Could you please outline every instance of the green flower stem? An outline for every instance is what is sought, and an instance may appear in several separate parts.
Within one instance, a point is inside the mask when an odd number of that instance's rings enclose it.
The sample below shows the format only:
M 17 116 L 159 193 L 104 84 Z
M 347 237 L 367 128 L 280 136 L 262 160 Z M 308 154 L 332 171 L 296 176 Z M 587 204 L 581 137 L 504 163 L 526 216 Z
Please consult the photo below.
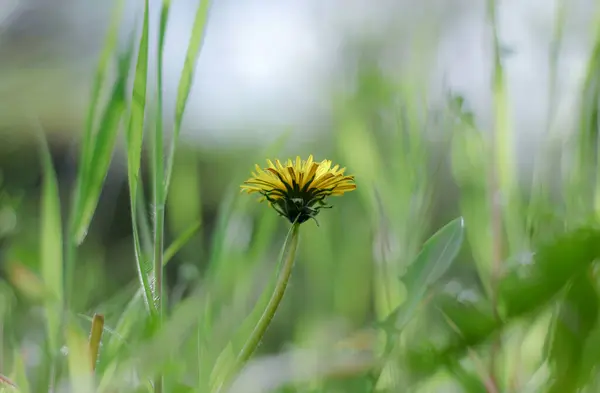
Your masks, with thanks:
M 283 263 L 272 295 L 264 311 L 247 341 L 237 357 L 237 363 L 236 371 L 241 369 L 250 358 L 258 346 L 270 324 L 284 295 L 294 265 L 299 236 L 299 225 L 297 222 L 292 225 L 290 238 L 286 242 L 285 248 L 282 257 Z

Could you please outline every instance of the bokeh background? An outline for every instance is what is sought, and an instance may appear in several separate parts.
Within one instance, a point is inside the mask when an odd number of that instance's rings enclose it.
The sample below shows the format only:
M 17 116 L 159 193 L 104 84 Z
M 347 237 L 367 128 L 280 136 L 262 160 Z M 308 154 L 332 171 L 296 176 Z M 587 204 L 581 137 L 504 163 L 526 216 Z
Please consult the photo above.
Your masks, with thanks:
M 288 224 L 254 198 L 239 194 L 239 185 L 264 158 L 315 155 L 316 159 L 331 158 L 356 175 L 358 191 L 331 202 L 336 206 L 319 215 L 319 224 L 305 223 L 293 283 L 260 351 L 263 355 L 280 353 L 290 347 L 333 341 L 382 319 L 403 298 L 405 289 L 398 279 L 429 236 L 454 218 L 464 215 L 472 234 L 441 285 L 468 298 L 480 298 L 488 285 L 481 277 L 492 246 L 476 237 L 487 231 L 486 197 L 488 145 L 498 124 L 494 83 L 494 34 L 485 0 L 214 0 L 211 7 L 182 130 L 167 209 L 167 244 L 196 222 L 201 226 L 166 268 L 171 305 L 186 297 L 195 285 L 208 277 L 220 320 L 215 323 L 215 342 L 224 342 L 257 299 L 276 261 Z M 0 0 L 0 163 L 2 186 L 0 225 L 4 319 L 0 329 L 5 349 L 18 342 L 27 350 L 27 364 L 34 370 L 40 359 L 39 343 L 44 324 L 37 303 L 21 293 L 15 273 L 21 267 L 34 274 L 39 270 L 39 203 L 42 174 L 38 144 L 40 130 L 47 136 L 59 181 L 63 215 L 67 215 L 94 73 L 115 5 L 113 1 L 65 0 Z M 507 94 L 505 162 L 518 197 L 527 199 L 541 187 L 548 201 L 560 193 L 578 135 L 582 97 L 599 27 L 597 0 L 502 0 L 496 4 L 497 33 Z M 124 139 L 120 138 L 90 230 L 78 256 L 73 310 L 89 317 L 95 312 L 105 313 L 108 327 L 115 324 L 137 285 L 131 229 Z M 164 98 L 165 130 L 169 135 L 180 77 L 198 0 L 172 0 L 164 54 Z M 122 49 L 140 26 L 144 3 L 126 0 L 119 45 Z M 508 361 L 507 369 L 526 379 L 539 367 L 541 353 L 519 348 L 518 340 L 513 347 L 524 366 Z M 161 1 L 150 0 L 150 80 L 156 78 L 157 19 Z M 508 258 L 520 258 L 530 250 L 524 233 L 511 232 Z M 542 347 L 545 330 L 530 324 L 520 328 L 520 336 L 533 335 L 532 348 Z M 434 380 L 442 387 L 425 387 L 423 391 L 462 391 L 458 384 L 443 375 Z M 329 386 L 333 391 L 364 391 L 355 379 L 354 384 Z M 189 375 L 185 366 L 175 366 L 177 375 Z M 149 97 L 156 96 L 156 88 L 149 84 Z M 148 161 L 145 156 L 142 171 L 147 174 Z M 514 209 L 523 218 L 527 209 Z M 433 319 L 431 331 L 442 322 Z M 34 381 L 44 378 L 32 371 Z

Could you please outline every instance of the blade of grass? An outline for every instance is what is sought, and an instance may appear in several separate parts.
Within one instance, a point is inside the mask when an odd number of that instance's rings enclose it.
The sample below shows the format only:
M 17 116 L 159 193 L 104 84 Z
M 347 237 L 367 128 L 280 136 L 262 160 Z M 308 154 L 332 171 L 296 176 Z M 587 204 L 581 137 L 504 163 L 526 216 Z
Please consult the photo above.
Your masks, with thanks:
M 102 92 L 102 88 L 105 82 L 111 57 L 114 52 L 118 42 L 118 36 L 119 28 L 122 16 L 124 1 L 118 1 L 113 13 L 104 46 L 100 56 L 93 83 L 91 93 L 91 97 L 86 118 L 81 150 L 80 163 L 78 167 L 76 186 L 74 196 L 74 211 L 79 211 L 79 205 L 83 199 L 89 177 L 87 176 L 90 167 L 94 146 L 94 135 L 93 131 L 95 118 L 100 105 L 99 102 Z
M 138 212 L 137 208 L 140 164 L 141 160 L 144 126 L 146 100 L 148 65 L 149 2 L 146 0 L 143 20 L 142 33 L 139 43 L 138 55 L 135 74 L 130 113 L 126 134 L 127 146 L 127 165 L 131 212 L 131 216 L 137 272 L 147 309 L 152 314 L 156 314 L 156 308 L 153 299 L 152 291 L 148 276 L 150 268 L 140 243 L 140 232 L 138 226 L 138 216 L 145 212 Z
M 163 321 L 163 262 L 164 240 L 164 215 L 166 194 L 164 184 L 164 151 L 163 144 L 164 140 L 162 119 L 163 103 L 163 51 L 170 4 L 170 0 L 162 0 L 158 40 L 157 63 L 157 100 L 156 117 L 152 142 L 152 173 L 153 185 L 154 249 L 153 263 L 154 281 L 154 297 L 157 313 L 157 317 L 154 325 L 157 329 L 161 329 Z M 164 382 L 163 375 L 159 373 L 154 382 L 154 393 L 162 393 Z
M 174 125 L 174 131 L 167 159 L 167 163 L 165 187 L 165 195 L 169 194 L 168 193 L 174 161 L 177 142 L 180 134 L 182 121 L 190 91 L 192 86 L 194 74 L 199 53 L 202 45 L 211 2 L 210 0 L 200 0 L 197 10 L 183 68 L 179 82 Z
M 44 175 L 42 191 L 40 236 L 41 246 L 41 274 L 47 294 L 45 308 L 47 325 L 48 343 L 51 351 L 54 356 L 59 348 L 61 317 L 60 309 L 64 295 L 63 276 L 63 248 L 62 229 L 58 185 L 49 150 L 44 135 L 40 135 L 41 145 L 42 167 Z
M 152 266 L 150 262 L 153 250 L 152 239 L 152 231 L 150 221 L 148 217 L 148 213 L 149 209 L 146 205 L 146 200 L 142 178 L 138 176 L 137 187 L 137 216 L 140 239 L 141 249 L 144 255 L 145 261 L 147 264 L 147 272 L 151 272 Z
M 491 231 L 492 235 L 492 264 L 490 282 L 492 293 L 491 300 L 495 311 L 498 302 L 497 287 L 501 277 L 502 261 L 504 257 L 502 247 L 505 236 L 509 247 L 509 252 L 515 252 L 522 248 L 523 235 L 520 231 L 518 209 L 514 176 L 513 133 L 509 110 L 507 89 L 501 57 L 500 47 L 497 23 L 497 4 L 495 0 L 487 0 L 488 16 L 492 27 L 494 60 L 492 81 L 493 85 L 494 117 L 494 143 L 492 152 L 493 160 L 489 173 Z M 494 386 L 498 389 L 496 362 L 499 355 L 501 345 L 500 336 L 494 339 L 490 355 L 489 374 Z M 504 208 L 496 201 L 497 195 L 502 195 L 507 201 Z
M 94 123 L 100 107 L 100 97 L 102 93 L 102 87 L 105 83 L 112 54 L 115 52 L 118 41 L 118 32 L 123 10 L 124 1 L 119 0 L 112 16 L 104 46 L 100 56 L 92 87 L 82 142 L 81 153 L 80 157 L 68 224 L 68 231 L 69 237 L 66 244 L 65 255 L 65 274 L 67 287 L 66 298 L 67 303 L 70 293 L 70 283 L 78 241 L 75 234 L 81 231 L 78 227 L 83 220 L 82 210 L 85 203 L 89 198 L 89 182 L 95 144 Z
M 553 37 L 550 44 L 548 56 L 549 60 L 548 89 L 549 88 L 547 109 L 545 119 L 545 133 L 546 137 L 543 143 L 541 156 L 535 161 L 534 171 L 530 188 L 531 199 L 528 208 L 526 228 L 529 232 L 534 228 L 541 213 L 540 208 L 543 204 L 547 203 L 547 199 L 550 194 L 548 188 L 549 180 L 553 174 L 552 167 L 552 162 L 556 160 L 555 154 L 556 148 L 556 144 L 553 125 L 555 120 L 559 98 L 557 93 L 559 64 L 560 56 L 563 45 L 567 11 L 566 0 L 558 0 L 554 17 Z
M 79 245 L 84 239 L 96 207 L 104 181 L 109 168 L 121 120 L 126 108 L 126 89 L 131 61 L 133 53 L 132 44 L 119 60 L 118 75 L 108 103 L 104 111 L 98 131 L 93 140 L 93 148 L 89 170 L 86 174 L 86 185 L 85 196 L 73 218 L 74 222 L 72 236 Z
M 83 174 L 85 181 L 83 181 L 84 188 L 80 193 L 76 191 L 77 197 L 69 220 L 68 237 L 65 259 L 65 270 L 66 298 L 67 302 L 71 298 L 76 248 L 85 238 L 99 199 L 100 195 L 111 161 L 121 120 L 126 108 L 126 89 L 129 70 L 133 53 L 133 39 L 130 46 L 120 57 L 118 63 L 118 75 L 100 122 L 98 131 L 93 138 L 93 146 L 88 171 Z
M 188 241 L 198 232 L 201 226 L 201 222 L 197 221 L 184 231 L 180 235 L 169 247 L 165 250 L 163 258 L 163 266 L 167 264 Z

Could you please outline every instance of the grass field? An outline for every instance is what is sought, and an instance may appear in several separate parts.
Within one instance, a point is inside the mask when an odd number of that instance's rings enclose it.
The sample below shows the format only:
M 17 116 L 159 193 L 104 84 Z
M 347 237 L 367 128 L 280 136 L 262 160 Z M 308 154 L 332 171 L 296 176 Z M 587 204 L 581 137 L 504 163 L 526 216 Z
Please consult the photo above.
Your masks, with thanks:
M 331 136 L 317 146 L 289 144 L 289 133 L 282 133 L 259 150 L 214 151 L 177 144 L 210 7 L 208 0 L 200 1 L 180 80 L 175 113 L 163 114 L 163 103 L 161 78 L 149 80 L 148 64 L 157 62 L 159 75 L 170 1 L 163 0 L 156 59 L 150 59 L 148 1 L 145 14 L 139 18 L 139 34 L 124 51 L 117 49 L 121 13 L 116 9 L 92 86 L 73 186 L 61 184 L 41 124 L 35 138 L 43 175 L 38 197 L 21 198 L 5 189 L 0 196 L 0 228 L 3 268 L 0 289 L 0 392 L 207 392 L 519 392 L 596 392 L 600 387 L 600 279 L 595 261 L 600 257 L 600 175 L 598 141 L 600 98 L 600 32 L 596 37 L 568 144 L 555 144 L 552 106 L 531 182 L 519 177 L 505 72 L 497 36 L 490 43 L 495 55 L 491 87 L 494 95 L 494 127 L 482 130 L 462 97 L 450 95 L 444 106 L 431 112 L 424 106 L 426 86 L 410 75 L 392 81 L 375 67 L 360 67 L 355 92 L 332 96 L 335 110 Z M 357 190 L 325 198 L 334 208 L 321 210 L 315 220 L 292 224 L 254 196 L 239 191 L 257 163 L 264 168 L 267 159 L 307 158 L 311 153 L 317 162 L 329 158 L 353 175 Z M 106 245 L 94 227 L 106 213 L 99 204 L 115 150 L 125 155 L 129 207 L 118 209 L 120 222 L 130 222 L 123 240 Z M 557 64 L 560 53 L 565 9 L 559 6 L 550 57 L 549 100 L 554 103 Z M 490 0 L 490 22 L 495 27 L 495 3 Z

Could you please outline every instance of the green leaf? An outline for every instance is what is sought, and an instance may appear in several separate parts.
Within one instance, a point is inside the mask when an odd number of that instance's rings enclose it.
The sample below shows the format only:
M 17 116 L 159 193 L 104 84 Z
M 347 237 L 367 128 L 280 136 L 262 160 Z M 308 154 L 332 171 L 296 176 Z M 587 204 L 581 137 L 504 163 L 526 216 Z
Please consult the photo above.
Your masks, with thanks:
M 415 379 L 427 377 L 435 372 L 439 367 L 444 366 L 454 369 L 456 360 L 462 358 L 468 348 L 475 347 L 482 344 L 503 326 L 501 321 L 496 320 L 491 304 L 482 298 L 476 301 L 460 301 L 456 296 L 452 296 L 446 293 L 436 295 L 432 302 L 434 307 L 439 311 L 445 322 L 442 326 L 443 330 L 437 333 L 438 341 L 442 340 L 440 344 L 434 346 L 426 335 L 421 341 L 412 341 L 409 345 L 404 361 L 410 375 Z
M 417 308 L 430 286 L 438 280 L 448 269 L 460 251 L 464 236 L 464 222 L 462 217 L 454 220 L 442 228 L 427 241 L 413 263 L 409 267 L 406 274 L 401 278 L 407 288 L 407 300 L 395 310 L 384 324 L 385 326 L 393 322 L 394 329 L 402 330 L 413 316 Z
M 474 302 L 468 302 L 460 301 L 455 297 L 444 294 L 439 296 L 435 301 L 436 305 L 446 320 L 449 325 L 450 330 L 454 332 L 448 342 L 447 349 L 452 347 L 459 349 L 465 346 L 469 347 L 478 345 L 485 341 L 495 331 L 501 327 L 501 323 L 494 315 L 492 306 L 486 301 L 482 299 Z
M 582 380 L 581 369 L 583 351 L 590 333 L 596 324 L 598 315 L 598 294 L 590 276 L 584 272 L 575 277 L 570 284 L 565 297 L 561 302 L 553 327 L 549 359 L 553 375 L 553 382 L 548 393 L 564 393 L 575 392 L 586 381 Z
M 41 149 L 42 161 L 44 177 L 42 189 L 40 234 L 41 248 L 41 273 L 47 295 L 45 309 L 47 325 L 48 343 L 53 353 L 58 350 L 60 333 L 61 317 L 61 310 L 63 299 L 63 246 L 61 216 L 58 185 L 49 150 L 43 135 L 42 134 Z
M 541 247 L 530 263 L 524 263 L 509 272 L 501 281 L 498 289 L 499 305 L 499 310 L 504 319 L 511 319 L 536 310 L 545 305 L 566 285 L 569 280 L 589 266 L 600 254 L 600 231 L 594 229 L 584 228 L 566 234 Z
M 461 358 L 467 349 L 481 344 L 512 322 L 522 316 L 539 310 L 548 305 L 558 293 L 573 277 L 582 272 L 600 255 L 600 231 L 591 229 L 581 229 L 561 235 L 552 242 L 540 247 L 532 262 L 524 267 L 519 267 L 509 273 L 499 284 L 499 305 L 502 312 L 501 320 L 495 321 L 491 307 L 483 302 L 458 304 L 447 299 L 440 298 L 440 309 L 450 322 L 446 336 L 449 337 L 444 344 L 434 346 L 429 343 L 412 343 L 406 355 L 406 362 L 411 373 L 422 377 L 431 375 L 442 365 L 447 365 L 453 359 Z

